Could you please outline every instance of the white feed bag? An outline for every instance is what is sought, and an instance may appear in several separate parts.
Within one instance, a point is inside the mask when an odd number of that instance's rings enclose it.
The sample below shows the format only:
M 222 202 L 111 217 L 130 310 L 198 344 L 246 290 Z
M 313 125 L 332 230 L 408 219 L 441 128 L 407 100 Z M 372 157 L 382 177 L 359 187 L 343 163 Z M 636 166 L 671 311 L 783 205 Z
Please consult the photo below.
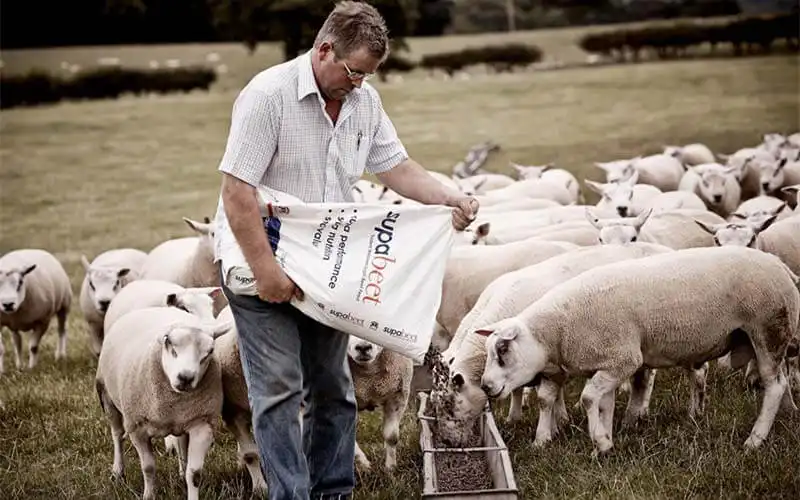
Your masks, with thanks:
M 452 208 L 439 205 L 396 205 L 353 203 L 305 203 L 284 193 L 260 187 L 262 217 L 276 261 L 304 293 L 304 300 L 292 299 L 291 304 L 316 321 L 397 352 L 421 364 L 430 344 L 441 299 L 443 275 L 454 239 Z M 257 295 L 257 290 L 252 273 L 238 245 L 228 242 L 220 255 L 225 283 L 234 294 Z

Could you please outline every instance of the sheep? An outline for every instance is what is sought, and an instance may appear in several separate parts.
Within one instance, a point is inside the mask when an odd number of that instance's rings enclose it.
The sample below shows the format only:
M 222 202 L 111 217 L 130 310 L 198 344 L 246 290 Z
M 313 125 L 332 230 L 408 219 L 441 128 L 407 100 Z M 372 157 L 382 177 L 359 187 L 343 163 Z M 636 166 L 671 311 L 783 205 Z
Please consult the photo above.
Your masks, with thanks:
M 79 301 L 82 312 L 89 328 L 90 348 L 92 353 L 95 357 L 99 356 L 103 335 L 103 323 L 105 314 L 112 300 L 119 291 L 132 281 L 138 279 L 143 264 L 147 256 L 145 252 L 132 248 L 122 248 L 105 251 L 99 255 L 90 263 L 84 254 L 80 257 L 85 273 L 80 290 Z
M 230 430 L 237 442 L 238 458 L 239 464 L 246 468 L 250 476 L 254 490 L 260 492 L 266 492 L 267 485 L 260 468 L 258 450 L 251 429 L 252 414 L 249 402 L 247 387 L 242 368 L 238 343 L 238 335 L 233 315 L 230 306 L 225 306 L 216 318 L 217 322 L 226 322 L 232 325 L 230 329 L 215 340 L 214 356 L 220 368 L 223 394 L 223 401 L 221 415 L 226 427 Z
M 594 162 L 595 166 L 605 171 L 607 183 L 616 183 L 629 180 L 635 173 L 639 173 L 637 178 L 639 183 L 656 187 L 659 191 L 664 192 L 677 190 L 685 169 L 680 161 L 673 157 L 663 154 L 657 154 L 644 157 L 640 156 L 627 160 L 619 160 L 611 162 Z
M 520 180 L 535 179 L 540 179 L 564 186 L 569 190 L 575 202 L 584 201 L 583 194 L 581 190 L 580 184 L 573 174 L 565 169 L 555 168 L 555 163 L 550 163 L 541 166 L 527 165 L 521 165 L 511 162 L 510 166 L 516 170 Z
M 548 241 L 560 241 L 572 243 L 581 247 L 588 246 L 593 246 L 599 244 L 599 231 L 593 226 L 586 221 L 574 220 L 551 225 L 531 233 L 529 238 Z
M 447 262 L 443 279 L 440 305 L 436 317 L 437 327 L 433 343 L 443 351 L 457 329 L 460 322 L 473 306 L 484 289 L 491 281 L 500 275 L 522 267 L 543 261 L 551 257 L 579 247 L 569 243 L 532 240 L 521 241 L 498 246 L 469 246 L 453 248 Z
M 153 307 L 175 307 L 197 316 L 206 321 L 214 320 L 214 301 L 222 292 L 220 287 L 203 287 L 185 288 L 174 283 L 158 280 L 139 279 L 130 283 L 119 291 L 112 301 L 105 315 L 103 327 L 106 333 L 120 317 L 134 310 Z
M 122 446 L 123 433 L 129 437 L 138 454 L 144 479 L 143 499 L 155 498 L 155 460 L 150 439 L 174 435 L 188 434 L 188 453 L 181 457 L 181 468 L 185 470 L 188 500 L 199 499 L 198 485 L 206 454 L 211 444 L 223 403 L 222 385 L 219 365 L 213 354 L 215 339 L 230 329 L 230 322 L 205 322 L 193 315 L 175 308 L 154 307 L 135 310 L 124 315 L 107 330 L 95 377 L 95 385 L 101 407 L 108 419 L 114 447 L 113 476 L 121 480 L 124 473 Z
M 732 223 L 728 222 L 709 224 L 695 219 L 698 226 L 713 236 L 715 244 L 722 247 L 733 246 L 742 246 L 757 249 L 774 255 L 781 259 L 793 273 L 800 274 L 800 216 L 795 215 L 776 223 L 777 213 L 758 223 L 747 220 Z
M 663 150 L 663 154 L 676 158 L 684 165 L 691 166 L 707 163 L 712 163 L 716 161 L 714 154 L 705 144 L 694 143 L 683 146 L 664 146 Z
M 385 471 L 392 472 L 396 466 L 396 447 L 399 440 L 400 424 L 408 403 L 414 369 L 413 363 L 411 359 L 362 339 L 351 335 L 349 339 L 348 352 L 348 361 L 353 381 L 358 411 L 371 411 L 380 405 L 383 413 L 383 423 L 382 428 L 385 450 Z M 371 464 L 356 441 L 355 446 L 355 458 L 360 467 L 370 470 Z
M 547 199 L 527 198 L 517 198 L 511 200 L 484 207 L 480 207 L 479 213 L 483 215 L 513 211 L 534 211 L 547 208 L 554 208 L 564 206 L 556 201 Z
M 757 224 L 763 222 L 773 215 L 777 215 L 776 221 L 784 219 L 793 215 L 792 211 L 786 208 L 786 202 L 774 197 L 767 195 L 761 195 L 750 199 L 740 204 L 736 211 L 729 216 L 727 220 L 733 222 L 737 219 L 746 219 Z
M 456 190 L 461 190 L 461 186 L 457 180 L 453 178 L 439 172 L 433 171 L 429 171 L 427 172 L 437 180 L 446 186 Z
M 653 209 L 654 213 L 658 213 L 680 209 L 689 209 L 706 210 L 706 206 L 702 199 L 692 192 L 679 190 L 666 192 L 655 195 L 644 204 L 644 209 Z
M 735 167 L 726 167 L 717 163 L 703 164 L 690 168 L 681 180 L 679 190 L 692 192 L 702 199 L 709 210 L 714 212 L 723 217 L 728 217 L 739 205 L 741 198 L 741 187 L 733 175 Z
M 504 188 L 516 183 L 517 181 L 511 177 L 503 174 L 485 173 L 463 178 L 454 177 L 453 179 L 459 185 L 461 192 L 472 194 L 484 194 L 492 190 Z
M 64 268 L 55 256 L 43 249 L 28 248 L 11 251 L 0 257 L 0 331 L 7 326 L 11 332 L 14 348 L 16 369 L 22 369 L 22 332 L 31 331 L 28 343 L 29 356 L 27 369 L 33 369 L 37 363 L 40 340 L 48 329 L 54 315 L 57 319 L 58 333 L 58 342 L 55 353 L 56 361 L 66 358 L 67 334 L 66 320 L 71 308 L 73 294 L 69 278 Z M 2 360 L 4 352 L 0 352 L 0 373 L 4 372 Z
M 221 286 L 218 266 L 214 264 L 214 225 L 207 217 L 204 224 L 184 217 L 183 219 L 189 227 L 199 234 L 199 237 L 189 237 L 172 239 L 162 242 L 150 251 L 143 265 L 141 273 L 142 279 L 154 279 L 172 282 L 187 288 L 192 287 Z
M 678 210 L 656 214 L 649 211 L 634 217 L 611 219 L 601 219 L 595 211 L 587 214 L 590 223 L 598 229 L 599 233 L 598 237 L 601 244 L 622 244 L 638 241 L 659 244 L 676 250 L 697 247 L 711 247 L 715 245 L 712 237 L 706 232 L 696 226 L 695 221 L 700 220 L 710 224 L 724 223 L 726 221 L 715 213 L 704 210 Z
M 552 289 L 515 316 L 477 327 L 475 333 L 486 336 L 486 361 L 480 385 L 490 398 L 503 398 L 538 376 L 554 380 L 570 375 L 589 376 L 580 398 L 586 413 L 595 455 L 607 452 L 613 447 L 612 434 L 614 395 L 617 387 L 642 369 L 660 369 L 680 366 L 689 368 L 699 366 L 728 352 L 748 351 L 749 357 L 755 357 L 765 389 L 760 413 L 744 446 L 751 449 L 759 447 L 768 435 L 780 405 L 795 409 L 788 383 L 783 360 L 790 342 L 797 332 L 800 309 L 799 278 L 774 256 L 748 248 L 728 247 L 724 248 L 694 248 L 607 265 L 587 271 Z M 635 414 L 640 403 L 628 407 L 628 415 Z
M 766 162 L 757 160 L 753 160 L 755 167 L 759 173 L 759 178 L 761 189 L 761 195 L 767 195 L 782 196 L 781 188 L 785 186 L 792 185 L 800 183 L 800 162 L 790 162 L 785 158 Z M 795 201 L 793 197 L 789 197 L 785 200 L 790 202 L 790 206 L 796 205 Z
M 599 183 L 588 179 L 583 182 L 591 189 L 602 196 L 595 206 L 599 208 L 616 210 L 622 218 L 629 215 L 635 216 L 642 212 L 652 199 L 663 193 L 657 187 L 647 184 L 637 184 L 638 176 L 638 171 L 634 171 L 629 178 L 618 182 Z
M 481 207 L 494 205 L 504 203 L 511 200 L 523 198 L 546 199 L 555 201 L 563 205 L 575 204 L 570 192 L 566 187 L 552 182 L 539 179 L 528 180 L 518 181 L 506 187 L 489 191 L 483 194 L 476 195 Z
M 519 269 L 498 277 L 487 286 L 473 307 L 460 324 L 451 345 L 441 356 L 449 366 L 449 381 L 448 388 L 454 401 L 452 418 L 458 421 L 472 420 L 478 416 L 486 403 L 486 394 L 480 390 L 480 379 L 485 362 L 484 337 L 472 334 L 475 327 L 497 321 L 517 314 L 552 288 L 565 281 L 587 270 L 610 263 L 673 251 L 663 246 L 646 243 L 636 243 L 628 245 L 608 245 L 576 249 L 551 258 L 546 261 Z M 512 422 L 521 417 L 518 393 L 512 401 L 507 421 Z M 550 428 L 537 430 L 535 445 L 539 445 L 550 438 Z M 568 417 L 563 404 L 563 393 L 560 393 L 558 410 L 562 421 Z M 540 422 L 544 423 L 544 415 L 540 414 Z
M 720 160 L 725 162 L 725 166 L 733 168 L 733 173 L 740 186 L 741 195 L 740 193 L 741 200 L 746 200 L 759 195 L 760 191 L 760 185 L 759 174 L 753 165 L 753 160 L 770 161 L 775 159 L 773 155 L 766 150 L 755 148 L 743 148 L 730 155 L 724 154 L 716 154 Z
M 789 186 L 785 186 L 781 188 L 782 192 L 788 195 L 795 194 L 795 208 L 794 213 L 800 213 L 800 183 L 793 185 Z

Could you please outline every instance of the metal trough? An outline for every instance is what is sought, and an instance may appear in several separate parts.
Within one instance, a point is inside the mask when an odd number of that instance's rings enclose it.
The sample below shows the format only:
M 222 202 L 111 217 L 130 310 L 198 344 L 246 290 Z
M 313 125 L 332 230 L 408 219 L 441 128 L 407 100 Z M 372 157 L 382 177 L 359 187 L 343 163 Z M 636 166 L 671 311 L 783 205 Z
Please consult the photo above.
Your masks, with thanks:
M 418 393 L 419 407 L 417 415 L 421 425 L 420 444 L 423 455 L 423 486 L 422 499 L 452 500 L 474 499 L 485 500 L 518 500 L 518 492 L 508 451 L 495 423 L 493 416 L 488 405 L 481 416 L 480 427 L 481 440 L 483 446 L 471 448 L 435 448 L 432 429 L 430 422 L 436 418 L 425 415 L 428 398 L 428 393 Z M 466 453 L 468 452 L 483 452 L 488 463 L 492 485 L 491 489 L 449 491 L 439 491 L 435 456 L 439 453 Z

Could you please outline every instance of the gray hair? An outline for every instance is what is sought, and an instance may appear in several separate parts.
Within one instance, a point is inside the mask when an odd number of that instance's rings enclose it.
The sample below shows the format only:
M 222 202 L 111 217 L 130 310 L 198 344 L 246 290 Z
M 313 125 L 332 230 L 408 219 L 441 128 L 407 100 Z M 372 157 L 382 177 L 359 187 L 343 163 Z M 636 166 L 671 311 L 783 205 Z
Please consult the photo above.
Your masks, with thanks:
M 373 56 L 381 60 L 389 55 L 388 29 L 384 19 L 375 7 L 365 2 L 348 0 L 338 2 L 325 21 L 318 33 L 314 42 L 315 48 L 326 41 L 332 44 L 337 58 L 345 58 L 355 51 L 363 47 Z

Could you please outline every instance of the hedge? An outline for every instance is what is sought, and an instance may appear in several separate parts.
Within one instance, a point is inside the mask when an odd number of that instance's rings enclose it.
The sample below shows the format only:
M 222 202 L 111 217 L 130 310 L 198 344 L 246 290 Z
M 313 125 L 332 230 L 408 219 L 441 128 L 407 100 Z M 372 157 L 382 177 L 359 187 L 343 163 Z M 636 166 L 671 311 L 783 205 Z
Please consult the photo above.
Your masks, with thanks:
M 177 92 L 188 92 L 195 89 L 208 90 L 217 77 L 216 73 L 211 69 L 202 67 L 190 67 L 167 69 L 127 69 L 118 67 L 92 69 L 81 72 L 69 77 L 62 77 L 36 70 L 23 75 L 0 75 L 0 109 L 53 103 L 65 100 L 102 99 L 116 98 L 127 93 L 138 95 L 146 93 L 154 93 L 163 94 Z
M 776 40 L 785 40 L 790 49 L 797 50 L 800 37 L 800 14 L 794 13 L 764 16 L 741 17 L 726 22 L 708 23 L 704 24 L 678 21 L 671 25 L 621 29 L 585 35 L 577 42 L 584 51 L 613 57 L 619 60 L 625 60 L 628 53 L 635 61 L 643 50 L 650 50 L 660 58 L 676 56 L 690 48 L 708 43 L 713 52 L 718 44 L 727 43 L 732 44 L 735 55 L 742 55 L 745 48 L 751 51 L 755 49 L 769 51 Z
M 470 47 L 457 51 L 424 55 L 421 59 L 419 66 L 428 70 L 440 69 L 452 76 L 455 72 L 472 65 L 485 64 L 499 72 L 506 71 L 512 71 L 514 67 L 523 66 L 538 62 L 542 59 L 543 53 L 541 49 L 535 46 L 515 43 L 510 43 L 503 45 L 493 45 L 482 47 Z

